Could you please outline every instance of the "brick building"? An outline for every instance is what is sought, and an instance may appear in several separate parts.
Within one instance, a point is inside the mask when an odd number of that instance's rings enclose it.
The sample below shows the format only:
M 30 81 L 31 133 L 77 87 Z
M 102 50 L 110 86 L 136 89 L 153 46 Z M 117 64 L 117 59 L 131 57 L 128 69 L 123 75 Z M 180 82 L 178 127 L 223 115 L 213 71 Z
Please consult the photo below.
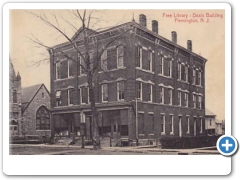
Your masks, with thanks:
M 94 88 L 96 104 L 99 114 L 99 129 L 100 135 L 105 136 L 119 132 L 121 136 L 126 136 L 133 139 L 137 137 L 141 139 L 152 138 L 157 138 L 161 136 L 190 136 L 201 135 L 205 133 L 205 67 L 206 59 L 192 52 L 192 40 L 187 40 L 187 49 L 177 44 L 177 32 L 172 31 L 172 40 L 169 40 L 158 34 L 158 21 L 152 20 L 152 31 L 146 27 L 147 21 L 146 15 L 139 15 L 139 23 L 133 21 L 99 32 L 92 33 L 89 37 L 91 52 L 90 56 L 93 64 L 99 63 L 99 70 L 94 79 Z M 66 42 L 55 46 L 49 49 L 50 57 L 51 87 L 51 98 L 52 134 L 67 135 L 74 133 L 80 136 L 80 124 L 86 125 L 86 137 L 91 138 L 92 132 L 91 115 L 91 111 L 89 103 L 87 77 L 80 65 L 82 59 L 70 43 Z M 73 36 L 72 41 L 78 46 L 80 50 L 84 48 L 82 38 L 82 28 Z M 98 53 L 102 49 L 115 38 L 116 38 L 107 49 L 103 53 L 99 62 L 96 58 Z M 79 59 L 77 63 L 65 58 L 59 51 L 63 51 L 70 56 Z M 95 31 L 87 29 L 90 33 Z
M 21 97 L 22 105 L 22 133 L 25 135 L 38 135 L 42 136 L 46 135 L 50 135 L 50 110 L 49 112 L 50 106 L 50 97 L 49 92 L 45 86 L 44 84 L 39 84 L 31 86 L 23 88 L 22 89 L 22 93 Z
M 22 116 L 21 113 L 21 77 L 19 73 L 19 71 L 17 75 L 16 74 L 10 57 L 9 62 L 9 103 L 10 107 L 9 108 L 9 122 L 10 130 L 9 128 L 10 135 L 21 135 L 21 121 L 20 121 Z

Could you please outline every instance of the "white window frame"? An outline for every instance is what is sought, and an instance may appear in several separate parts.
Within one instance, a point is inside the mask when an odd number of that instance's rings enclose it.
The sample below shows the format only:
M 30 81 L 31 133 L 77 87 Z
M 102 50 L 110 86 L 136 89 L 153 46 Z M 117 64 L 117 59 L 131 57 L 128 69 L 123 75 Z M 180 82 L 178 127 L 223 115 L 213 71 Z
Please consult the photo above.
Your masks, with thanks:
M 204 119 L 200 118 L 200 133 L 204 132 L 203 131 L 203 120 Z
M 148 58 L 149 62 L 148 61 L 149 65 L 149 69 L 148 69 L 151 73 L 152 71 L 153 67 L 152 69 L 153 59 L 153 52 L 151 51 L 149 51 L 149 60 Z
M 101 69 L 103 70 L 107 70 L 107 49 L 105 49 L 101 56 Z M 106 62 L 106 64 L 105 64 L 102 62 Z M 103 66 L 106 65 L 106 67 Z
M 178 76 L 178 80 L 181 80 L 181 63 L 178 63 L 178 74 L 179 72 Z
M 188 82 L 188 68 L 189 67 L 185 66 L 186 79 L 186 82 Z
M 196 96 L 197 95 L 193 94 L 193 108 L 196 108 Z
M 124 46 L 121 45 L 117 47 L 117 68 L 120 68 L 124 67 Z M 122 62 L 123 60 L 121 67 L 119 64 L 119 48 L 121 47 L 123 52 L 123 56 L 121 56 L 122 58 Z
M 137 92 L 137 98 L 140 100 L 142 100 L 142 82 L 138 81 L 136 82 L 140 84 L 140 89 L 141 87 L 140 92 L 140 99 L 138 96 L 138 89 Z M 138 87 L 137 86 L 137 88 L 138 88 Z
M 170 135 L 174 135 L 174 115 L 172 115 L 170 114 L 171 127 L 170 131 Z
M 202 96 L 198 96 L 199 109 L 202 109 Z
M 124 86 L 123 93 L 124 95 L 125 93 L 124 89 L 125 91 L 125 85 L 124 81 L 121 81 L 117 82 L 117 101 L 124 101 L 125 99 L 124 100 L 125 96 L 125 94 L 123 99 L 119 99 L 119 83 L 123 83 L 123 88 Z
M 160 89 L 160 104 L 164 104 L 164 87 L 161 86 Z M 161 103 L 161 99 L 162 97 L 162 101 Z M 162 92 L 162 96 L 161 94 Z M 161 90 L 162 90 L 162 91 L 161 92 Z
M 139 53 L 139 64 L 138 68 L 142 69 L 142 54 L 143 50 L 142 47 L 138 46 L 137 50 L 140 51 L 136 53 Z
M 160 75 L 164 75 L 164 58 L 163 55 L 160 59 L 160 69 L 161 67 Z
M 170 77 L 171 79 L 172 75 L 172 60 L 169 60 L 169 68 L 168 69 L 169 73 L 168 77 Z
M 202 82 L 201 73 L 202 75 L 201 71 L 198 71 L 198 85 L 201 86 L 201 80 Z
M 68 98 L 67 96 L 68 102 L 68 106 L 72 106 L 73 104 L 74 103 L 70 104 L 70 90 L 74 90 L 73 89 L 69 89 L 67 90 L 68 92 Z M 72 91 L 72 93 L 73 93 L 73 92 Z
M 56 91 L 56 107 L 60 107 L 61 105 L 61 91 L 59 90 L 57 91 Z M 57 103 L 58 101 L 59 99 L 59 104 Z M 59 93 L 59 96 L 57 96 L 58 95 Z
M 185 133 L 190 134 L 190 117 L 188 116 L 186 116 L 187 122 L 187 132 Z
M 163 129 L 161 129 L 161 135 L 165 135 L 166 131 L 166 125 L 165 118 L 166 120 L 165 115 L 166 114 L 160 114 L 160 117 L 162 117 L 162 122 L 160 122 L 164 125 L 163 126 L 162 125 Z
M 189 99 L 189 95 L 186 91 L 184 94 L 185 94 L 185 107 L 188 107 L 189 106 L 189 102 L 188 97 Z
M 169 100 L 169 105 L 172 105 L 172 89 L 170 88 L 168 88 L 168 97 L 170 101 Z M 169 94 L 169 92 L 170 92 L 170 93 Z M 170 96 L 169 97 L 169 95 L 170 95 Z
M 152 84 L 147 84 L 147 86 L 150 86 L 150 101 L 149 99 L 148 102 L 152 102 L 152 95 L 153 97 L 152 90 Z M 148 93 L 149 95 L 149 92 L 147 92 Z
M 107 100 L 108 101 L 104 101 L 103 98 L 103 86 L 106 85 L 107 85 L 107 91 L 108 89 L 107 95 L 108 93 L 108 98 L 109 99 L 109 91 L 108 87 L 109 89 L 108 84 L 102 84 L 101 87 L 101 92 L 102 102 L 107 102 L 109 101 Z
M 83 87 L 85 86 L 81 87 L 80 88 L 80 104 L 89 104 L 90 103 L 89 98 L 89 87 Z M 82 88 L 87 88 L 87 92 L 88 100 L 87 98 L 88 103 L 83 103 L 82 100 L 83 102 L 82 93 Z
M 79 54 L 81 53 L 78 53 L 79 61 L 79 75 L 86 74 L 84 73 L 83 72 L 83 68 L 82 70 L 83 62 L 82 64 L 83 59 L 81 55 Z
M 55 77 L 56 75 L 55 79 L 58 80 L 61 78 L 58 76 L 58 71 L 60 71 L 61 62 L 59 61 L 58 60 L 55 64 L 55 74 L 56 72 Z M 58 68 L 59 65 L 59 70 Z
M 177 95 L 178 93 L 178 106 L 179 106 L 183 105 L 181 103 L 181 91 L 178 91 Z
M 196 71 L 193 67 L 193 85 L 197 84 L 196 83 Z
M 68 61 L 68 78 L 72 77 L 74 76 L 70 76 L 70 62 L 71 60 L 73 64 L 73 62 L 70 58 Z M 73 71 L 73 70 L 72 69 L 72 71 Z

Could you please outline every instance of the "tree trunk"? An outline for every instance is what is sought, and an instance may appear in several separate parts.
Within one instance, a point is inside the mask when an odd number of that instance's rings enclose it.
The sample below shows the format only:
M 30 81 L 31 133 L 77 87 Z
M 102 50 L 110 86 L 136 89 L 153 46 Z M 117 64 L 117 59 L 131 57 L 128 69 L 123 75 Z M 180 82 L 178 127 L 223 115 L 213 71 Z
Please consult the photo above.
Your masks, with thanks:
M 96 150 L 101 149 L 100 141 L 99 130 L 98 117 L 98 113 L 95 103 L 94 89 L 92 79 L 92 75 L 90 74 L 88 74 L 88 78 L 89 92 L 89 96 L 91 104 L 92 118 L 92 122 L 93 122 L 92 124 L 93 134 L 92 138 L 93 142 L 93 149 Z

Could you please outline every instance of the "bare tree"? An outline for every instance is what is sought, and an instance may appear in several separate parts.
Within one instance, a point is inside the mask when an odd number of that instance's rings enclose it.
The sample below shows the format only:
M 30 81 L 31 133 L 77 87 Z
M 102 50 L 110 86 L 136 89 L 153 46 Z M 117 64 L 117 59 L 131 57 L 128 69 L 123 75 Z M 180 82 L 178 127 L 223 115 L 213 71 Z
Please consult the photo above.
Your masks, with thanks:
M 60 17 L 53 12 L 49 12 L 50 16 L 43 12 L 39 14 L 32 12 L 27 12 L 43 22 L 45 24 L 56 31 L 58 35 L 64 37 L 67 41 L 74 49 L 80 56 L 83 61 L 84 62 L 80 63 L 77 58 L 73 58 L 66 53 L 60 48 L 53 49 L 45 44 L 33 34 L 27 38 L 33 42 L 38 46 L 48 49 L 50 53 L 56 52 L 61 54 L 68 59 L 73 61 L 73 62 L 77 63 L 78 67 L 80 66 L 87 75 L 87 79 L 89 91 L 89 96 L 91 105 L 92 117 L 93 127 L 92 125 L 93 133 L 94 150 L 101 148 L 100 143 L 98 119 L 98 112 L 95 101 L 94 90 L 94 78 L 98 75 L 98 71 L 100 67 L 101 56 L 106 49 L 118 39 L 124 36 L 128 33 L 130 29 L 120 29 L 122 28 L 117 29 L 119 33 L 118 35 L 112 35 L 112 39 L 102 46 L 101 50 L 98 50 L 96 59 L 93 62 L 90 57 L 90 53 L 91 49 L 90 45 L 93 41 L 97 41 L 97 32 L 104 29 L 99 28 L 93 31 L 89 29 L 90 25 L 94 26 L 104 20 L 98 17 L 93 17 L 94 11 L 89 9 L 89 11 L 85 10 L 82 11 L 78 10 L 68 10 L 68 12 L 73 18 L 77 19 L 80 24 L 80 28 L 77 28 L 77 25 L 60 15 Z M 76 34 L 81 32 L 82 36 L 80 40 L 83 42 L 83 47 L 80 48 L 74 40 L 68 36 L 64 29 L 61 29 L 60 26 L 61 26 L 60 21 L 66 23 L 72 30 Z M 36 65 L 38 65 L 47 59 L 44 59 L 37 62 L 36 61 Z M 105 69 L 102 70 L 107 73 Z M 79 70 L 77 76 L 77 78 L 79 74 Z

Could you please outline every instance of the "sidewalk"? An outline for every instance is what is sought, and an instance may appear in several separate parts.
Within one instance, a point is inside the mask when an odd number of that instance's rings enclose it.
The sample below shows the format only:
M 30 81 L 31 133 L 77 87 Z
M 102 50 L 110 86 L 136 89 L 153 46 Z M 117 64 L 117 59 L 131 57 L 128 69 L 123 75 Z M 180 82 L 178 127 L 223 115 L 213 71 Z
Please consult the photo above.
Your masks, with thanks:
M 221 154 L 216 150 L 208 150 L 208 148 L 190 149 L 162 149 L 158 147 L 154 146 L 132 146 L 128 147 L 102 147 L 101 150 L 116 152 L 130 152 L 141 153 L 145 154 L 150 153 L 165 154 L 165 155 L 169 154 L 174 155 L 197 155 L 195 154 L 201 155 L 199 154 L 206 155 L 214 155 Z M 92 150 L 93 148 L 93 146 L 85 146 L 84 149 L 80 146 L 78 145 L 67 145 L 51 144 L 53 145 L 47 144 L 12 144 L 12 146 L 31 146 L 40 147 L 63 148 L 65 149 L 61 152 L 64 153 L 69 153 L 75 151 L 79 149 L 86 150 Z M 51 154 L 55 154 L 53 153 L 49 153 L 49 155 Z M 67 147 L 67 151 L 66 149 Z

